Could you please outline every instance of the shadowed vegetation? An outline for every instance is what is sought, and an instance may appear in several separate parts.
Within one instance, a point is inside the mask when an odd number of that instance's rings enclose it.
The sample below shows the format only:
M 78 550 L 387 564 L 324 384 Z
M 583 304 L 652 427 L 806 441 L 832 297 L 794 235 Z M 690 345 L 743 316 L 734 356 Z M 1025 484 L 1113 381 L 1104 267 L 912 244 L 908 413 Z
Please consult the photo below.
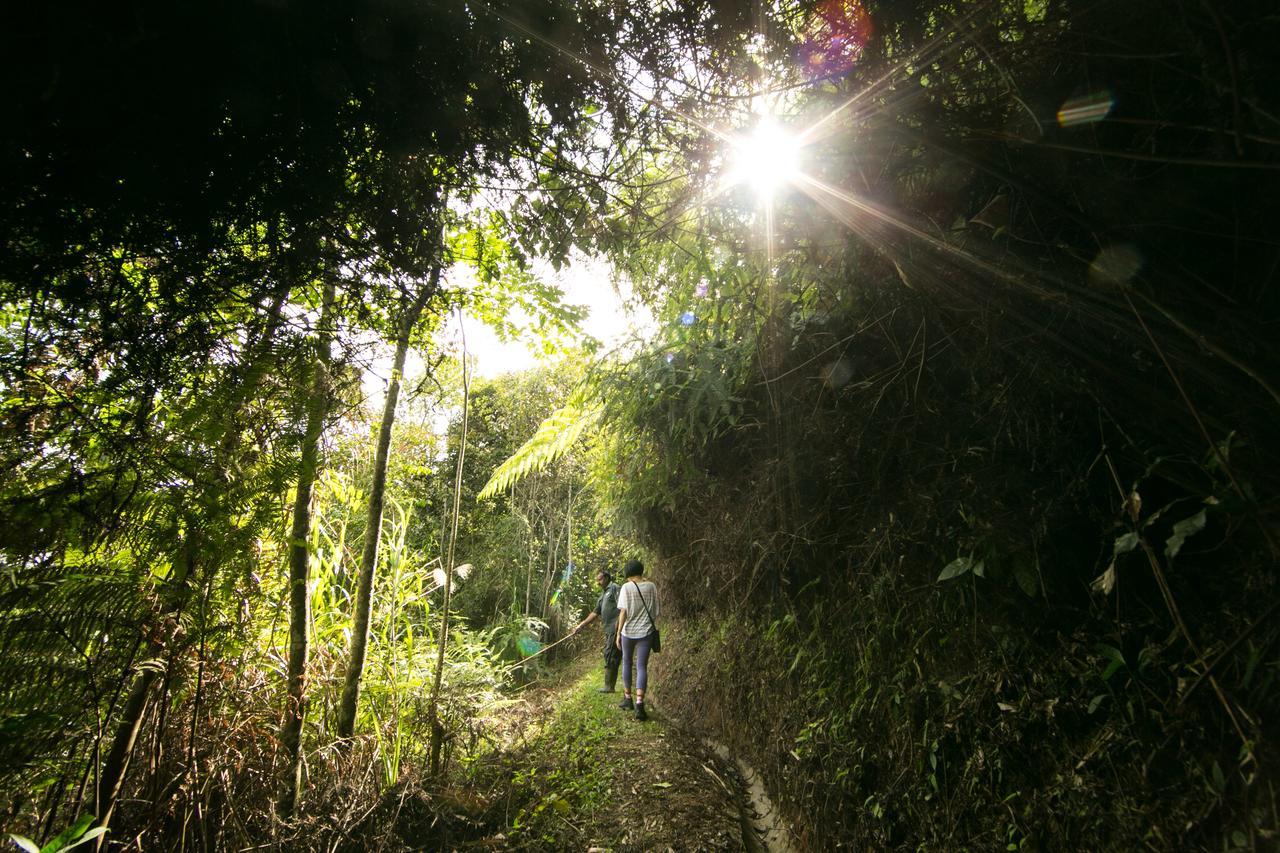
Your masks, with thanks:
M 653 692 L 666 760 L 691 790 L 709 737 L 758 769 L 798 849 L 1266 849 L 1276 845 L 1277 527 L 1280 110 L 1274 9 L 1264 3 L 864 0 L 780 3 L 392 3 L 25 7 L 0 35 L 0 67 L 13 98 L 0 147 L 0 659 L 0 812 L 4 830 L 58 849 L 79 839 L 123 849 L 679 846 L 683 820 L 730 848 L 719 822 L 737 791 L 663 799 L 611 747 L 659 736 L 630 726 L 558 667 L 599 641 L 552 646 L 595 603 L 594 571 L 642 554 L 662 591 L 666 641 Z M 610 265 L 617 286 L 652 320 L 629 341 L 601 347 L 554 276 L 591 256 Z M 528 340 L 554 364 L 481 378 L 456 323 Z M 627 804 L 643 801 L 661 817 L 634 833 Z

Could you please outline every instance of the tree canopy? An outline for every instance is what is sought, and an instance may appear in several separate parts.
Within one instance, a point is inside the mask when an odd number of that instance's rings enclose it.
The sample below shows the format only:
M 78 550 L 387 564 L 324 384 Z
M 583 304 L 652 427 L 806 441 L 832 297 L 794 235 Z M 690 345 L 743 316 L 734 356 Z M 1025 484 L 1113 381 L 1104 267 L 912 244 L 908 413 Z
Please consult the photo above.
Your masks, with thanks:
M 453 797 L 505 735 L 492 716 L 564 646 L 552 646 L 592 602 L 593 570 L 642 552 L 662 588 L 673 661 L 658 680 L 671 712 L 752 762 L 807 846 L 1260 849 L 1280 830 L 1264 793 L 1274 775 L 1277 374 L 1277 20 L 1269 4 L 1048 0 L 797 0 L 793 2 L 204 2 L 120 6 L 59 2 L 15 8 L 0 36 L 0 76 L 11 96 L 0 146 L 0 628 L 0 788 L 6 828 L 46 840 L 98 824 L 116 846 L 316 845 L 373 838 L 357 819 L 400 784 Z M 607 353 L 568 345 L 585 313 L 542 275 L 586 254 L 602 257 L 656 320 L 645 338 Z M 441 331 L 463 309 L 507 338 L 530 333 L 565 359 L 524 374 L 477 382 Z M 549 845 L 586 842 L 544 791 L 522 813 Z M 499 831 L 472 814 L 462 838 Z

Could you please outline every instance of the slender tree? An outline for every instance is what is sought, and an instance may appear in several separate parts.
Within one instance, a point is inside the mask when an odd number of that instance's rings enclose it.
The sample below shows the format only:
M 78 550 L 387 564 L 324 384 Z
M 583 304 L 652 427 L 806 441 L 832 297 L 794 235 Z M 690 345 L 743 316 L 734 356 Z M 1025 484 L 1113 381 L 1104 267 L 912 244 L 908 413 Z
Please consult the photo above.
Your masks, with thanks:
M 390 444 L 403 373 L 411 337 L 429 300 L 439 292 L 443 261 L 439 261 L 431 271 L 429 279 L 414 293 L 407 295 L 398 328 L 394 361 L 379 428 L 358 581 L 349 657 L 339 711 L 337 730 L 340 738 L 353 737 L 362 676 L 366 659 L 373 588 L 376 571 L 382 521 Z
M 433 775 L 439 772 L 444 731 L 439 714 L 439 701 L 441 692 L 444 663 L 448 641 L 449 620 L 455 555 L 455 544 L 457 539 L 468 429 L 470 389 L 464 331 L 463 335 L 462 388 L 463 394 L 462 417 L 452 503 L 451 521 L 445 566 L 444 594 L 441 611 L 441 625 L 437 643 L 437 658 L 428 715 L 431 725 L 430 768 Z M 459 321 L 461 329 L 461 315 Z
M 202 507 L 188 497 L 181 501 L 182 526 L 172 550 L 172 570 L 162 589 L 160 611 L 145 627 L 146 639 L 140 656 L 143 663 L 137 666 L 98 776 L 92 803 L 98 826 L 107 826 L 114 813 L 141 731 L 154 704 L 154 687 L 162 675 L 169 679 L 174 674 L 169 671 L 183 633 L 181 623 L 184 608 L 196 586 L 197 562 L 202 575 L 211 576 L 227 556 L 207 520 L 202 520 L 201 512 L 220 519 L 225 509 Z M 277 284 L 262 319 L 250 331 L 243 372 L 232 389 L 213 430 L 222 434 L 214 446 L 213 476 L 223 478 L 235 467 L 242 437 L 237 421 L 252 396 L 258 392 L 273 358 L 272 347 L 276 344 L 289 287 L 286 278 Z M 233 480 L 222 493 L 221 504 L 228 506 L 235 504 L 247 483 Z
M 194 568 L 195 554 L 189 537 L 183 537 L 177 549 L 172 576 L 168 585 L 163 621 L 147 642 L 147 655 L 145 663 L 139 667 L 121 711 L 112 743 L 99 775 L 95 798 L 95 812 L 98 826 L 107 826 L 113 814 L 137 744 L 138 737 L 152 702 L 152 688 L 165 670 L 160 661 L 168 640 L 173 640 L 178 628 L 180 613 L 189 591 L 189 582 Z
M 319 449 L 324 423 L 329 407 L 329 367 L 335 287 L 330 281 L 324 285 L 322 308 L 315 342 L 316 354 L 311 366 L 311 386 L 293 510 L 289 546 L 289 607 L 290 617 L 286 701 L 280 739 L 285 751 L 286 762 L 277 809 L 282 818 L 289 819 L 295 814 L 301 773 L 301 732 L 307 706 L 305 674 L 308 656 L 309 595 L 309 557 L 308 543 L 311 525 L 311 498 L 320 463 Z

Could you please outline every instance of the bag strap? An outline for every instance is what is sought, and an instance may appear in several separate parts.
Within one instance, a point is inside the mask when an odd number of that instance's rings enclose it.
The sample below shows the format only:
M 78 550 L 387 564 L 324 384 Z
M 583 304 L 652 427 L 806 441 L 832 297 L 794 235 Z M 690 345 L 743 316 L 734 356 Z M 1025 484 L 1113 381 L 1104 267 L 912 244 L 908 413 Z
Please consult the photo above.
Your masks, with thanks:
M 656 623 L 651 616 L 642 592 L 637 583 L 638 582 L 632 581 L 632 584 L 637 588 L 637 594 L 640 598 L 643 607 L 644 607 L 646 614 L 650 621 L 651 627 L 656 628 Z

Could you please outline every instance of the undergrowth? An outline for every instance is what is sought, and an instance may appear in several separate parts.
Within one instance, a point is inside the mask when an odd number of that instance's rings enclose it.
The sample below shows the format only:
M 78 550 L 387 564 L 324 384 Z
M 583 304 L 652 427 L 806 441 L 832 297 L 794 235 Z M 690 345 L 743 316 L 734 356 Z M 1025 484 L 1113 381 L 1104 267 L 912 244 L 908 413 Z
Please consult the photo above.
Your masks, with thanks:
M 732 746 L 763 771 L 809 849 L 1261 849 L 1277 838 L 1273 709 L 1280 699 L 1274 576 L 1268 559 L 1271 427 L 1245 409 L 1221 405 L 1250 441 L 1220 427 L 1212 450 L 1144 415 L 1153 389 L 1168 380 L 1155 365 L 1101 379 L 1055 354 L 1062 341 L 1052 334 L 1006 346 L 1008 322 L 993 312 L 967 325 L 908 296 L 864 313 L 887 318 L 851 337 L 839 318 L 783 351 L 778 368 L 791 378 L 770 388 L 750 373 L 739 388 L 741 418 L 694 439 L 662 428 L 664 410 L 690 404 L 672 394 L 631 415 L 665 462 L 641 462 L 620 495 L 659 560 L 658 575 L 680 610 L 666 686 L 678 713 Z M 923 330 L 965 358 L 934 357 L 919 344 Z M 838 385 L 829 379 L 838 360 L 848 373 Z
M 698 743 L 683 738 L 666 725 L 660 709 L 643 725 L 618 707 L 618 695 L 595 692 L 603 673 L 598 663 L 588 670 L 581 660 L 486 723 L 495 737 L 490 749 L 482 750 L 442 780 L 410 779 L 385 793 L 351 838 L 350 849 L 497 849 L 553 851 L 594 848 L 622 851 L 679 849 L 736 850 L 743 843 L 732 785 L 710 768 L 715 762 Z M 718 780 L 708 789 L 708 772 Z
M 614 749 L 627 737 L 624 718 L 612 697 L 594 693 L 594 687 L 601 682 L 598 669 L 581 678 L 568 693 L 541 736 L 516 758 L 505 805 L 509 842 L 516 847 L 543 846 L 547 849 L 567 849 L 584 840 L 614 792 L 609 769 L 617 759 Z M 526 766 L 520 766 L 525 756 L 533 760 Z

